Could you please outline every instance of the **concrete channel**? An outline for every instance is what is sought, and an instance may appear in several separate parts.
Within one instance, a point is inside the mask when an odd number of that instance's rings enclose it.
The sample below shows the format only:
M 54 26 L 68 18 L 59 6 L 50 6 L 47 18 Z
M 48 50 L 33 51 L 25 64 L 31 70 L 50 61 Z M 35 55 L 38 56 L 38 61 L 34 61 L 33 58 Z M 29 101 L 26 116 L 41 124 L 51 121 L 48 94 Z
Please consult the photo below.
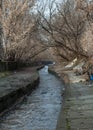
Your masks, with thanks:
M 56 128 L 58 118 L 59 114 L 62 104 L 62 91 L 63 85 L 61 81 L 56 77 L 48 72 L 48 68 L 46 65 L 45 68 L 44 68 L 39 71 L 40 79 L 40 83 L 36 90 L 35 90 L 28 96 L 26 96 L 25 100 L 17 105 L 16 104 L 15 108 L 3 116 L 0 120 L 0 130 L 55 130 Z

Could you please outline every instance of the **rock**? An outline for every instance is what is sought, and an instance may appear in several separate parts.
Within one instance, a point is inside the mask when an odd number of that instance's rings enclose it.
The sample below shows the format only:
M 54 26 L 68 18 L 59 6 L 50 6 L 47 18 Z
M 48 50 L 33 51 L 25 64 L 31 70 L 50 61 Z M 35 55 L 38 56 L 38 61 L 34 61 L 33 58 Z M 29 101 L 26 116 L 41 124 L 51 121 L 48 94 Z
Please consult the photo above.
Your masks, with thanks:
M 77 58 L 74 59 L 74 60 L 67 65 L 66 64 L 65 68 L 69 68 L 73 67 L 76 63 L 77 62 Z

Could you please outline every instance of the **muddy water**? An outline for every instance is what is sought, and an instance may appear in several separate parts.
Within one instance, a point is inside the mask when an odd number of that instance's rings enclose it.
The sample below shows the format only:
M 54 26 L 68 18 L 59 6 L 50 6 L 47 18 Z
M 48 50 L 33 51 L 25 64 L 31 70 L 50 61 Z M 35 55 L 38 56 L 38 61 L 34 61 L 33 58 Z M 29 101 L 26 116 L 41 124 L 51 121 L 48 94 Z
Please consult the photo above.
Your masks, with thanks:
M 37 89 L 30 94 L 32 95 L 27 96 L 25 100 L 20 104 L 15 107 L 15 109 L 5 115 L 1 121 L 0 119 L 0 130 L 55 130 L 57 122 L 57 120 L 61 105 L 62 101 L 61 92 L 62 94 L 62 89 L 63 85 L 62 85 L 61 81 L 60 81 L 54 76 L 48 73 L 47 68 L 48 70 L 47 66 L 40 71 L 39 70 L 40 78 L 40 83 Z

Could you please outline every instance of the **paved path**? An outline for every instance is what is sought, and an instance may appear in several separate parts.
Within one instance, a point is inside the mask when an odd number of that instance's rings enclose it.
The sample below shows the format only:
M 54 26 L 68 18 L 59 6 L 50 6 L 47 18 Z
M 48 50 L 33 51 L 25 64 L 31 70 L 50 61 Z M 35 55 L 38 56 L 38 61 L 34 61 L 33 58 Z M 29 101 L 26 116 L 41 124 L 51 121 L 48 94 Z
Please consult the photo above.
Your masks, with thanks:
M 66 93 L 64 97 L 65 99 L 64 104 L 59 117 L 57 128 L 57 130 L 93 130 L 93 85 L 88 86 L 87 84 L 78 83 L 76 84 L 71 84 L 71 85 L 67 87 Z
M 66 90 L 64 96 L 63 105 L 60 112 L 59 116 L 56 130 L 93 130 L 93 83 L 86 82 L 82 82 L 76 83 L 73 82 L 73 83 L 68 84 L 70 85 L 66 85 Z M 71 82 L 74 81 L 71 79 L 78 79 L 79 81 L 79 77 L 76 77 L 74 73 L 72 71 L 72 73 L 68 71 L 67 73 L 69 77 L 69 79 Z M 62 72 L 63 71 L 58 71 L 54 70 L 58 73 Z

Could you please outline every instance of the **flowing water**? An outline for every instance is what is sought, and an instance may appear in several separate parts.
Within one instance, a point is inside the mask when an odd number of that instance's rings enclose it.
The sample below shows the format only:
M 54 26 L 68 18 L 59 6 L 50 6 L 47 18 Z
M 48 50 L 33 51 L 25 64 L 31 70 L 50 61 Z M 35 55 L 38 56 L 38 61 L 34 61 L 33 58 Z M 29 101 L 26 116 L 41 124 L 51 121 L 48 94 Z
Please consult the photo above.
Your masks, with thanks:
M 62 82 L 53 75 L 48 73 L 47 69 L 49 68 L 46 66 L 44 66 L 46 67 L 39 71 L 40 77 L 40 83 L 37 89 L 33 91 L 30 95 L 26 97 L 26 100 L 25 100 L 21 103 L 16 106 L 14 110 L 12 110 L 3 117 L 0 121 L 0 130 L 55 130 L 59 113 L 61 107 L 62 99 L 61 95 L 62 93 L 62 89 L 63 87 Z

